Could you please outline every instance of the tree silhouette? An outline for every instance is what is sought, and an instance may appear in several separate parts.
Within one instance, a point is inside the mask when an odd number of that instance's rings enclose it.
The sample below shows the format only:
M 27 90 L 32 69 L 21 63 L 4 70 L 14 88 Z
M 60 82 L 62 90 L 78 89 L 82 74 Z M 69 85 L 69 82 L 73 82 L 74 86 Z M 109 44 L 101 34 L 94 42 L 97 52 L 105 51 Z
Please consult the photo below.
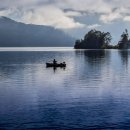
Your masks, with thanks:
M 84 36 L 84 40 L 77 40 L 75 43 L 75 44 L 74 48 L 77 49 L 101 49 L 105 46 L 108 46 L 112 38 L 110 33 L 108 32 L 105 33 L 105 32 L 98 31 L 94 29 L 95 30 L 91 30 Z
M 121 38 L 121 39 L 118 44 L 120 50 L 121 49 L 127 49 L 128 47 L 129 38 L 128 31 L 129 30 L 125 29 L 125 32 L 122 33 Z

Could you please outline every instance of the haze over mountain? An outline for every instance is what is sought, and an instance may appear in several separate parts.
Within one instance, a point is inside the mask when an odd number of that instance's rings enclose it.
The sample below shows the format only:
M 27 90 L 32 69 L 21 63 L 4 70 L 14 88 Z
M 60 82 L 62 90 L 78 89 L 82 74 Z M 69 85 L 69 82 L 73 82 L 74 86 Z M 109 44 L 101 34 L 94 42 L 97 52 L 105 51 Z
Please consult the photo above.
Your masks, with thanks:
M 51 47 L 58 46 L 73 46 L 75 39 L 66 34 L 60 30 L 58 29 L 52 28 L 54 27 L 40 25 L 26 24 L 18 22 L 15 21 L 6 17 L 1 16 L 0 19 L 0 47 L 33 47 L 31 46 L 37 47 L 35 46 L 42 47 L 48 47 L 53 46 Z
M 61 30 L 71 36 L 76 38 L 77 39 L 81 39 L 86 33 L 92 29 L 94 29 L 105 32 L 110 32 L 112 36 L 112 44 L 117 44 L 123 31 L 127 29 L 129 33 L 130 25 L 130 4 L 129 6 L 130 0 L 96 0 L 96 4 L 95 5 L 95 0 L 5 0 L 1 0 L 0 7 L 0 16 L 5 16 L 19 22 L 30 24 L 40 25 L 52 27 Z

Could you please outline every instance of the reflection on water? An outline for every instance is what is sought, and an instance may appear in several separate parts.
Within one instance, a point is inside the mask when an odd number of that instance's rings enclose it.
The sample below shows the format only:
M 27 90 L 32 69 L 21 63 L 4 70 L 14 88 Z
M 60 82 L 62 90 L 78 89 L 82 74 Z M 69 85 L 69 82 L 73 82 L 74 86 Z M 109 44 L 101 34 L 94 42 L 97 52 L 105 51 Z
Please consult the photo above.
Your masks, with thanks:
M 130 129 L 130 86 L 130 65 L 129 61 L 130 57 L 130 50 L 119 51 L 121 50 L 77 50 L 57 51 L 51 50 L 53 51 L 20 51 L 22 52 L 12 51 L 0 52 L 0 129 L 5 129 L 9 130 L 22 129 Z M 45 62 L 51 62 L 54 58 L 60 62 L 65 61 L 67 65 L 66 69 L 58 68 L 46 68 Z
M 127 66 L 128 64 L 128 56 L 130 53 L 128 50 L 120 50 L 119 53 L 121 57 L 122 63 Z
M 53 69 L 54 73 L 58 70 L 56 69 L 60 69 L 65 71 L 66 67 L 50 67 L 52 68 L 48 67 L 50 68 L 46 67 L 48 69 Z

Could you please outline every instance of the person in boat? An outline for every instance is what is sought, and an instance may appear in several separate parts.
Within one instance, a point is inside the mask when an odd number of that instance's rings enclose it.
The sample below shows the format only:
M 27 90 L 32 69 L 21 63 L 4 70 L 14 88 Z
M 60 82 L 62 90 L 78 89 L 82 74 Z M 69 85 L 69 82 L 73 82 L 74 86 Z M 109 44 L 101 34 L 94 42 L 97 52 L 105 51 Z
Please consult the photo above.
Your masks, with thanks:
M 57 64 L 57 62 L 54 58 L 53 63 L 53 64 Z

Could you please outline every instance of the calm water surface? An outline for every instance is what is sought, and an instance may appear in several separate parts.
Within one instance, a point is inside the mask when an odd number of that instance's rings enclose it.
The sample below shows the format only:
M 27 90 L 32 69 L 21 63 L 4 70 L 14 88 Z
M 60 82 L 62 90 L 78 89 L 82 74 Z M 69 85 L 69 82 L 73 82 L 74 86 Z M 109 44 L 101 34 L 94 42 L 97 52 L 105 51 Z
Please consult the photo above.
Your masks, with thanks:
M 27 49 L 25 48 L 21 51 L 17 48 L 11 50 L 9 49 L 0 49 L 0 129 L 5 130 L 16 130 L 45 129 L 58 130 L 79 129 L 83 130 L 88 129 L 106 129 L 108 130 L 113 129 L 122 130 L 126 129 L 130 130 L 130 50 L 119 51 L 117 50 L 74 50 L 71 48 L 52 48 L 48 50 L 47 48 Z M 66 61 L 67 65 L 66 69 L 57 68 L 55 71 L 53 68 L 46 68 L 45 63 L 54 59 L 55 57 L 59 62 Z

